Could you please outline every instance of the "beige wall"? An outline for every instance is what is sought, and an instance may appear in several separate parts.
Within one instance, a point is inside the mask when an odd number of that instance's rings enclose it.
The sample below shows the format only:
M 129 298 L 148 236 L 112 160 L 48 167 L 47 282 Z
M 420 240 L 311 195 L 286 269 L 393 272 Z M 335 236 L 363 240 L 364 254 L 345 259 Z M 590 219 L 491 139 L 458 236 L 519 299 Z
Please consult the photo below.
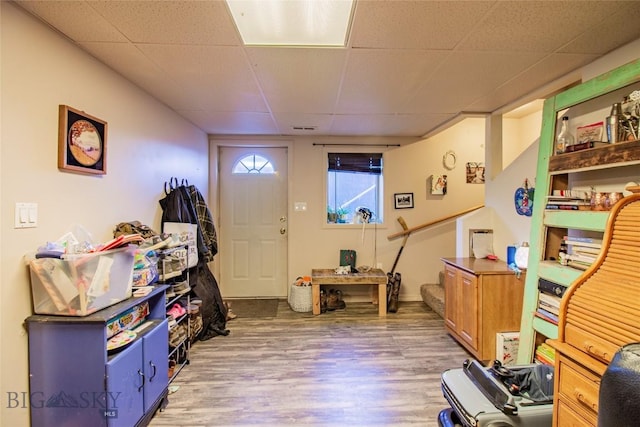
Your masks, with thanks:
M 204 193 L 208 193 L 208 143 L 206 134 L 181 118 L 125 80 L 78 49 L 63 38 L 26 15 L 11 3 L 1 2 L 1 45 L 0 190 L 1 202 L 0 219 L 0 331 L 1 361 L 0 426 L 28 425 L 28 409 L 20 407 L 22 402 L 8 401 L 8 392 L 28 392 L 28 363 L 27 340 L 22 321 L 31 314 L 30 282 L 23 256 L 48 241 L 57 239 L 75 223 L 91 232 L 96 242 L 111 238 L 115 223 L 136 219 L 155 227 L 159 226 L 161 212 L 158 203 L 163 193 L 163 183 L 173 176 L 187 179 Z M 108 160 L 106 176 L 88 176 L 59 172 L 57 166 L 58 104 L 69 105 L 108 122 Z M 36 202 L 39 209 L 38 228 L 13 229 L 15 202 Z M 53 361 L 52 370 L 57 363 L 74 363 L 70 361 Z M 78 349 L 78 357 L 82 357 L 82 349 Z
M 414 192 L 415 208 L 395 211 L 391 210 L 389 220 L 393 232 L 401 231 L 401 227 L 395 222 L 398 216 L 402 216 L 410 227 L 414 227 L 455 214 L 484 203 L 486 185 L 466 183 L 466 162 L 485 162 L 485 143 L 484 139 L 485 121 L 481 118 L 468 118 L 434 136 L 407 147 L 400 148 L 390 153 L 385 176 L 389 183 L 387 190 L 389 194 L 400 192 Z M 453 219 L 413 232 L 408 239 L 397 268 L 402 274 L 401 300 L 420 300 L 420 286 L 425 283 L 437 283 L 439 273 L 442 269 L 441 257 L 452 257 L 456 255 L 456 220 Z M 428 186 L 430 175 L 447 175 L 447 195 L 431 195 Z M 456 167 L 448 171 L 443 165 L 443 155 L 450 150 L 456 153 Z M 387 243 L 390 247 L 390 258 L 385 267 L 390 268 L 397 251 L 401 244 L 401 238 Z
M 402 230 L 396 218 L 403 216 L 410 228 L 483 203 L 485 185 L 465 184 L 465 162 L 484 161 L 484 119 L 469 119 L 431 138 L 420 141 L 404 138 L 313 138 L 308 137 L 286 138 L 212 138 L 212 177 L 218 162 L 213 158 L 219 145 L 268 145 L 289 147 L 289 249 L 288 254 L 289 282 L 301 275 L 310 274 L 313 268 L 323 267 L 330 268 L 339 265 L 339 249 L 356 249 L 358 265 L 373 265 L 380 262 L 385 271 L 390 271 L 403 239 L 388 240 L 387 236 Z M 325 197 L 326 165 L 326 153 L 329 148 L 323 148 L 322 143 L 362 145 L 377 144 L 402 145 L 388 148 L 369 147 L 373 149 L 384 149 L 385 224 L 377 227 L 370 225 L 365 229 L 363 242 L 362 226 L 327 226 Z M 455 256 L 455 220 L 416 233 L 410 236 L 396 269 L 403 277 L 401 300 L 420 300 L 420 284 L 436 281 L 441 267 L 440 256 Z M 447 173 L 449 193 L 445 196 L 432 196 L 427 190 L 430 175 Z M 414 192 L 414 209 L 395 210 L 393 206 L 393 193 Z M 457 166 L 452 172 L 443 167 L 442 156 L 450 148 L 457 152 Z M 360 288 L 345 289 L 345 299 L 362 300 L 369 295 Z M 307 202 L 307 212 L 293 212 L 294 202 Z M 217 191 L 212 180 L 212 195 Z M 221 253 L 218 260 L 224 259 Z
M 542 107 L 540 104 L 540 110 L 518 118 L 503 118 L 503 168 L 506 169 L 515 160 L 539 137 L 541 128 L 542 118 Z
M 495 179 L 487 182 L 485 205 L 495 213 L 495 218 L 493 242 L 495 254 L 501 259 L 506 260 L 506 246 L 528 241 L 531 223 L 531 218 L 516 213 L 514 198 L 516 190 L 524 185 L 524 180 L 527 179 L 530 187 L 535 187 L 538 145 L 542 119 L 541 110 L 520 118 L 505 120 L 503 145 L 508 148 L 503 153 L 511 153 L 511 161 Z M 514 152 L 513 148 L 515 144 L 519 148 Z
M 288 261 L 288 279 L 291 283 L 297 276 L 310 274 L 312 268 L 330 268 L 339 265 L 339 249 L 353 249 L 357 251 L 357 265 L 370 265 L 374 263 L 373 235 L 377 233 L 377 248 L 378 262 L 382 262 L 389 269 L 393 261 L 389 261 L 390 256 L 395 256 L 396 246 L 385 239 L 389 229 L 380 226 L 375 231 L 372 224 L 365 229 L 365 243 L 362 242 L 362 227 L 357 225 L 333 226 L 326 224 L 325 184 L 326 180 L 326 151 L 337 147 L 325 147 L 320 144 L 340 144 L 346 146 L 336 148 L 341 149 L 369 144 L 377 146 L 366 148 L 376 150 L 391 150 L 377 145 L 402 145 L 414 142 L 415 138 L 288 137 L 286 138 L 262 137 L 211 138 L 211 177 L 217 177 L 217 150 L 219 146 L 231 145 L 250 146 L 286 146 L 289 150 L 289 181 L 288 234 L 289 238 Z M 294 212 L 293 206 L 295 202 L 307 202 L 307 212 Z M 224 255 L 220 254 L 214 262 L 214 269 L 221 281 L 225 279 L 219 275 L 218 262 L 224 262 Z M 385 217 L 395 221 L 389 207 L 391 200 L 389 195 L 385 201 L 386 206 Z M 212 200 L 217 200 L 216 178 L 211 183 Z M 385 187 L 395 179 L 385 172 Z M 220 209 L 216 207 L 214 215 L 218 217 Z M 388 163 L 385 157 L 385 169 Z M 393 194 L 387 189 L 386 194 Z M 352 288 L 349 292 L 358 290 Z

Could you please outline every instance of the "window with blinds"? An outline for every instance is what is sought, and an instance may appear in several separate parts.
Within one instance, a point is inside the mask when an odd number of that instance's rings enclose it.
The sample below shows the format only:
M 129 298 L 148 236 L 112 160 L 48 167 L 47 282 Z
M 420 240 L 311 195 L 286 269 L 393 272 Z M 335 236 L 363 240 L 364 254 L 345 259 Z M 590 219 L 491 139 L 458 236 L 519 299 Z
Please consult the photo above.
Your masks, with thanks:
M 382 153 L 328 153 L 327 160 L 327 223 L 347 224 L 376 223 L 383 223 L 383 162 Z

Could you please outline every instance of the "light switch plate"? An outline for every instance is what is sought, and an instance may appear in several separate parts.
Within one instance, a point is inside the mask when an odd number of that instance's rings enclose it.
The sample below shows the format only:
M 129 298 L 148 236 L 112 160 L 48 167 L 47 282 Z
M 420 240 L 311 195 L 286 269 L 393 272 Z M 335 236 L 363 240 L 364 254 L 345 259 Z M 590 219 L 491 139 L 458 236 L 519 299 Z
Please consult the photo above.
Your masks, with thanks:
M 37 203 L 26 203 L 18 202 L 15 206 L 15 219 L 14 228 L 32 228 L 37 227 L 38 213 L 38 207 Z
M 307 203 L 305 202 L 295 202 L 294 205 L 294 211 L 299 212 L 303 212 L 307 210 Z

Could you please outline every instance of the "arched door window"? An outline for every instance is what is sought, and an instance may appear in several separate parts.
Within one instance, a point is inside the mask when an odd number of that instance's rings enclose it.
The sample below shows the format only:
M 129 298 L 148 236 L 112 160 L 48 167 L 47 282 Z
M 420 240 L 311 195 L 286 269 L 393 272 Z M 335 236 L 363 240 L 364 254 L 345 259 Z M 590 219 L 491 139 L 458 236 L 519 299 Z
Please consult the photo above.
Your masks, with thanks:
M 237 161 L 232 170 L 232 174 L 274 174 L 275 172 L 273 165 L 269 160 L 258 154 L 249 154 Z

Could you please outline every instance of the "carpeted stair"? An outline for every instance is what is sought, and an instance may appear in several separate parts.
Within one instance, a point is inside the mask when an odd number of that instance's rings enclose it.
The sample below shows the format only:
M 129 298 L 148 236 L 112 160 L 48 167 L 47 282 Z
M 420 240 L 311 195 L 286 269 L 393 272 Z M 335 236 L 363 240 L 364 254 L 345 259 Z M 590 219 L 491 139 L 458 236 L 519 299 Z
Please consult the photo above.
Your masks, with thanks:
M 434 284 L 423 284 L 420 288 L 421 296 L 425 304 L 441 317 L 444 318 L 444 288 L 443 283 L 444 277 L 444 273 L 440 271 L 439 275 L 439 279 L 440 283 Z

